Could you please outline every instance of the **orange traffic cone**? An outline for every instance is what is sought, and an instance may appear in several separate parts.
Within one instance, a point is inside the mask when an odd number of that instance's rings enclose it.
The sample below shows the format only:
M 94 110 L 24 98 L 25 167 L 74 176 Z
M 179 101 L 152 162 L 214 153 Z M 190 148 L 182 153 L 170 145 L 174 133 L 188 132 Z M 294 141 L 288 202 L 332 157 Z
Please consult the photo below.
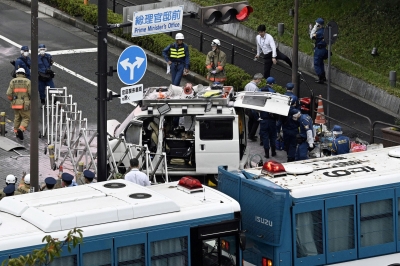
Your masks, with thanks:
M 317 116 L 316 114 L 315 124 L 325 124 L 326 122 L 325 118 L 324 113 L 323 103 L 321 99 L 318 100 Z M 321 97 L 320 95 L 319 97 Z

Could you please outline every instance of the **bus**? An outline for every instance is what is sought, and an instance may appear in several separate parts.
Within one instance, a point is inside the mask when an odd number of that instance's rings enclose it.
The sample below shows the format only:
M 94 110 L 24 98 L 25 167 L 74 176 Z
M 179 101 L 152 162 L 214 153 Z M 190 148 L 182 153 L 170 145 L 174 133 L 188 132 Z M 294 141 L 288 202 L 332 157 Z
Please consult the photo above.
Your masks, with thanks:
M 43 246 L 42 239 L 47 235 L 62 240 L 72 228 L 79 228 L 83 230 L 83 242 L 70 252 L 65 248 L 60 257 L 49 265 L 66 266 L 134 265 L 139 266 L 221 265 L 225 266 L 241 265 L 240 236 L 240 206 L 235 200 L 214 189 L 202 186 L 198 180 L 190 177 L 184 177 L 179 181 L 143 187 L 124 180 L 113 180 L 74 187 L 7 197 L 0 200 L 0 262 L 12 258 L 28 254 L 34 250 Z
M 400 146 L 319 158 L 287 163 L 280 163 L 272 160 L 267 162 L 261 167 L 231 171 L 225 166 L 219 166 L 219 180 L 218 189 L 236 200 L 240 203 L 242 216 L 242 230 L 246 232 L 246 248 L 243 252 L 244 265 L 281 266 L 305 266 L 324 265 L 349 266 L 380 265 L 384 266 L 395 265 L 400 262 Z

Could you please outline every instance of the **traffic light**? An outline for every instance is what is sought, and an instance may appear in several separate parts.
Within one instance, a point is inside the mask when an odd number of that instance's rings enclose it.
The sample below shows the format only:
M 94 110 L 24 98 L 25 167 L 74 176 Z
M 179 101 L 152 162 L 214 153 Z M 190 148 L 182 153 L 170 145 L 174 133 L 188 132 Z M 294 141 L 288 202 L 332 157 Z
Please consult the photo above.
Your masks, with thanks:
M 241 2 L 237 2 L 205 7 L 201 7 L 200 10 L 201 16 L 201 20 L 205 25 L 210 26 L 217 24 L 227 24 L 231 23 L 242 22 L 246 20 L 253 11 L 253 8 L 245 1 Z

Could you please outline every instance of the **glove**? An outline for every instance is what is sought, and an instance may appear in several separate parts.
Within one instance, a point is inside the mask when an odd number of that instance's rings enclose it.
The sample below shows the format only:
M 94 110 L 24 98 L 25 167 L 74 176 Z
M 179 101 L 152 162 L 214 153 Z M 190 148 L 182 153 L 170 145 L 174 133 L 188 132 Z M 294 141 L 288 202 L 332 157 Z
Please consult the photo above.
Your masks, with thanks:
M 316 146 L 312 143 L 313 144 L 309 144 L 308 151 L 312 151 L 315 147 Z
M 218 72 L 215 70 L 210 71 L 211 74 L 216 74 Z
M 167 66 L 166 74 L 169 74 L 170 72 L 170 66 L 168 63 Z

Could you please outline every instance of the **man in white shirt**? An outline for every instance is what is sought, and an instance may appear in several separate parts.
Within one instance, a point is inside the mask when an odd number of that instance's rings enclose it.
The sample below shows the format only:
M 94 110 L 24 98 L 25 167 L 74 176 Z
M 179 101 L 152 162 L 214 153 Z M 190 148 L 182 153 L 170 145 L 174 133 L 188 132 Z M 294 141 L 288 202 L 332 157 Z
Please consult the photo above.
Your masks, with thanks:
M 275 42 L 272 36 L 266 33 L 266 25 L 259 25 L 257 29 L 258 35 L 256 36 L 257 52 L 255 59 L 259 58 L 261 52 L 265 55 L 263 56 L 264 60 L 264 76 L 266 79 L 271 76 L 270 72 L 272 65 L 277 63 L 277 59 L 280 59 L 284 61 L 292 68 L 292 64 L 291 60 L 277 49 Z
M 138 159 L 134 158 L 130 160 L 130 171 L 125 175 L 124 179 L 140 185 L 143 186 L 150 186 L 150 184 L 148 176 L 144 173 L 140 171 L 139 170 L 139 163 Z

